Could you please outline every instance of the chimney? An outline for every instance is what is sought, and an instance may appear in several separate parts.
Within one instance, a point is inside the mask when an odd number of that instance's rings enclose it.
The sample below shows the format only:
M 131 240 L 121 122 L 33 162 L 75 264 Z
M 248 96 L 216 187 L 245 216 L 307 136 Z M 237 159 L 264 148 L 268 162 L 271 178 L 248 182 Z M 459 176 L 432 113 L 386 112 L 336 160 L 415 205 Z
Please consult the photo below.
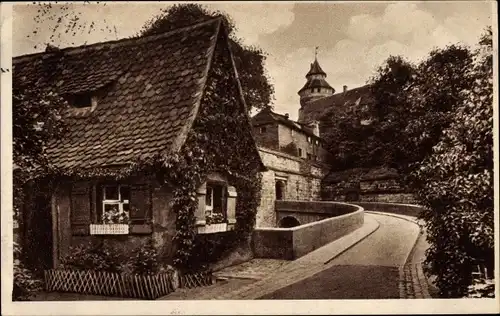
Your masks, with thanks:
M 347 85 L 343 85 L 343 90 L 344 94 L 348 89 L 348 86 Z
M 285 113 L 284 115 L 286 119 L 289 119 L 289 113 Z

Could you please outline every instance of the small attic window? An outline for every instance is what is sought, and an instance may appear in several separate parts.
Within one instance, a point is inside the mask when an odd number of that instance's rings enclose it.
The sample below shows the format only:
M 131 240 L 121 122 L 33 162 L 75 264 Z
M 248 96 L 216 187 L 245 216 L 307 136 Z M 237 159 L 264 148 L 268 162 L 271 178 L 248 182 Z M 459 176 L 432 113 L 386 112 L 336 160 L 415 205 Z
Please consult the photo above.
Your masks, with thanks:
M 76 108 L 84 108 L 91 107 L 92 105 L 92 95 L 89 93 L 80 93 L 82 94 L 78 94 L 74 95 L 72 100 L 71 105 Z

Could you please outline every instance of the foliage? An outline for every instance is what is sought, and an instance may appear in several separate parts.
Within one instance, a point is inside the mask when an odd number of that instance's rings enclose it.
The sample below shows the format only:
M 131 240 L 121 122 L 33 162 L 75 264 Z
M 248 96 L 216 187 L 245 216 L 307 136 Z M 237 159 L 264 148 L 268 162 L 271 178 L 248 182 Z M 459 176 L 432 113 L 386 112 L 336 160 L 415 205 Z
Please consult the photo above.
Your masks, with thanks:
M 42 290 L 42 281 L 35 277 L 31 271 L 25 267 L 25 265 L 22 261 L 22 257 L 21 248 L 18 244 L 14 242 L 14 266 L 13 264 L 14 271 L 13 275 L 14 279 L 12 297 L 13 301 L 26 301 L 30 299 L 32 295 L 38 291 Z
M 174 265 L 187 269 L 195 269 L 210 258 L 192 258 L 195 245 L 194 214 L 197 208 L 196 190 L 206 176 L 211 173 L 217 172 L 227 177 L 229 182 L 235 187 L 238 193 L 238 198 L 236 204 L 236 232 L 237 240 L 244 240 L 253 229 L 258 204 L 261 185 L 258 169 L 260 165 L 260 159 L 249 128 L 249 118 L 244 108 L 243 100 L 239 100 L 239 95 L 228 51 L 223 46 L 217 45 L 213 63 L 197 119 L 194 123 L 183 150 L 174 163 L 169 163 L 171 170 L 166 174 L 170 176 L 167 183 L 184 183 L 174 189 L 174 199 L 173 208 L 177 214 L 177 233 L 175 237 L 178 245 Z M 239 144 L 238 150 L 234 150 L 234 144 Z M 226 247 L 230 247 L 232 243 L 228 243 Z
M 293 142 L 290 142 L 290 143 L 282 147 L 281 148 L 280 150 L 285 153 L 295 156 L 298 156 L 298 149 L 297 145 Z
M 129 219 L 128 212 L 119 210 L 118 205 L 114 205 L 114 207 L 110 210 L 106 210 L 102 215 L 102 220 L 103 224 L 129 224 Z
M 84 270 L 91 270 L 111 272 L 121 272 L 122 268 L 122 264 L 124 261 L 123 255 L 114 248 L 103 244 L 83 243 L 79 245 L 71 248 L 67 256 L 61 260 L 62 267 L 67 269 Z
M 472 298 L 494 298 L 495 296 L 495 287 L 494 280 L 482 279 L 474 279 L 472 284 L 468 287 L 467 297 Z
M 70 248 L 69 254 L 62 261 L 62 267 L 68 269 L 102 271 L 118 273 L 128 273 L 146 275 L 159 273 L 169 269 L 169 267 L 162 264 L 157 250 L 152 239 L 149 239 L 145 244 L 136 248 L 130 252 L 125 253 L 117 248 L 101 244 L 94 244 L 90 243 L 82 244 Z
M 336 157 L 334 165 L 338 170 L 357 167 L 374 167 L 382 165 L 393 167 L 406 174 L 418 163 L 432 152 L 432 148 L 439 140 L 443 131 L 451 122 L 451 114 L 462 90 L 470 88 L 471 78 L 464 75 L 472 62 L 472 53 L 469 48 L 457 45 L 451 45 L 444 48 L 431 51 L 427 59 L 416 65 L 399 56 L 390 56 L 370 80 L 366 95 L 362 99 L 366 104 L 354 104 L 341 108 L 329 109 L 323 116 L 322 121 L 329 127 L 325 137 L 327 147 Z
M 471 81 L 471 87 L 458 92 L 458 97 L 452 105 L 451 122 L 443 132 L 441 139 L 433 148 L 433 153 L 421 163 L 419 167 L 412 175 L 412 181 L 422 204 L 428 208 L 421 215 L 425 220 L 431 246 L 427 254 L 427 260 L 430 264 L 430 272 L 437 276 L 437 284 L 443 297 L 460 297 L 466 295 L 468 286 L 472 283 L 473 267 L 479 264 L 493 269 L 494 256 L 493 157 L 493 77 L 492 47 L 487 33 L 481 46 L 475 53 L 475 63 L 462 74 Z
M 177 28 L 191 25 L 218 17 L 222 18 L 230 36 L 230 44 L 234 57 L 245 100 L 249 104 L 248 111 L 253 108 L 262 109 L 270 106 L 272 97 L 274 92 L 274 88 L 270 83 L 264 67 L 265 55 L 261 49 L 244 45 L 241 40 L 234 36 L 236 28 L 231 17 L 225 13 L 220 11 L 211 12 L 199 4 L 190 3 L 186 4 L 176 4 L 169 8 L 164 10 L 157 16 L 146 23 L 140 33 L 141 36 L 162 33 Z
M 45 153 L 45 149 L 49 141 L 62 137 L 66 130 L 66 126 L 61 118 L 67 105 L 66 101 L 55 92 L 49 89 L 45 89 L 35 86 L 33 87 L 17 87 L 13 91 L 13 162 L 15 167 L 14 178 L 14 214 L 17 215 L 24 199 L 24 186 L 31 180 L 42 177 L 46 174 L 46 170 L 48 162 Z
M 145 275 L 152 274 L 156 274 L 161 271 L 162 265 L 160 264 L 159 255 L 157 250 L 152 239 L 149 239 L 147 243 L 143 246 L 138 247 L 132 254 L 128 259 L 125 265 L 128 270 L 135 274 L 141 274 Z
M 324 125 L 328 126 L 327 132 L 324 133 L 323 137 L 326 143 L 325 147 L 333 156 L 331 164 L 334 170 L 342 170 L 352 168 L 359 166 L 370 166 L 377 165 L 382 158 L 378 151 L 381 149 L 380 143 L 373 138 L 375 127 L 370 124 L 361 124 L 365 115 L 365 109 L 356 107 L 337 107 L 328 109 L 322 116 L 322 121 Z
M 371 167 L 383 164 L 397 168 L 400 174 L 405 175 L 404 184 L 410 186 L 426 209 L 421 215 L 426 222 L 428 237 L 431 246 L 427 254 L 429 272 L 435 275 L 442 297 L 460 297 L 467 294 L 467 288 L 472 282 L 472 267 L 478 264 L 493 268 L 493 96 L 492 33 L 490 27 L 479 43 L 480 47 L 475 51 L 465 46 L 453 45 L 433 50 L 420 64 L 414 65 L 399 57 L 391 56 L 370 81 L 371 96 L 373 100 L 366 109 L 359 105 L 326 113 L 324 119 L 331 130 L 325 137 L 331 150 L 337 157 L 337 164 L 340 168 Z M 368 116 L 372 124 L 364 125 L 360 122 Z
M 206 223 L 207 225 L 223 223 L 224 221 L 224 215 L 221 213 L 214 212 L 209 214 L 206 217 Z
M 201 271 L 208 269 L 210 264 L 216 262 L 221 259 L 232 249 L 237 245 L 240 239 L 237 232 L 233 231 L 224 233 L 208 234 L 203 234 L 196 236 L 193 245 L 193 256 L 191 259 L 191 263 L 190 270 Z

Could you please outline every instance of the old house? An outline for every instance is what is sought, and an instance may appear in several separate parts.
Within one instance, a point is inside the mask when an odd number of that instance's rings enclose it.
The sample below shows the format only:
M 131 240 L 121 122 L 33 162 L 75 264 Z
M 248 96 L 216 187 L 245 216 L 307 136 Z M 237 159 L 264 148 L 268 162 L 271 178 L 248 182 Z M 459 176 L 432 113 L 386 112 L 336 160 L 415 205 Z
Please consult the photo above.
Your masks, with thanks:
M 32 241 L 43 235 L 46 239 L 38 241 L 39 255 L 47 257 L 48 266 L 57 266 L 73 246 L 90 241 L 108 244 L 127 252 L 142 245 L 151 238 L 164 259 L 170 263 L 184 241 L 173 238 L 182 230 L 191 227 L 190 216 L 194 216 L 194 233 L 198 235 L 227 232 L 251 222 L 252 209 L 247 211 L 245 201 L 254 197 L 247 189 L 251 183 L 264 168 L 252 135 L 250 122 L 224 25 L 220 18 L 161 34 L 49 51 L 13 58 L 14 87 L 35 86 L 52 89 L 67 99 L 69 106 L 64 116 L 69 130 L 64 137 L 49 144 L 47 154 L 56 179 L 50 200 L 42 207 L 24 210 L 24 218 Z M 188 206 L 196 198 L 197 209 L 186 211 L 178 205 Z
M 280 226 L 276 221 L 274 207 L 274 200 L 320 200 L 321 180 L 329 169 L 328 164 L 329 154 L 323 147 L 323 141 L 320 137 L 318 124 L 305 125 L 289 119 L 288 115 L 282 115 L 265 108 L 252 118 L 253 133 L 257 142 L 262 160 L 268 171 L 263 172 L 261 202 L 257 216 L 257 226 L 265 226 L 269 227 Z

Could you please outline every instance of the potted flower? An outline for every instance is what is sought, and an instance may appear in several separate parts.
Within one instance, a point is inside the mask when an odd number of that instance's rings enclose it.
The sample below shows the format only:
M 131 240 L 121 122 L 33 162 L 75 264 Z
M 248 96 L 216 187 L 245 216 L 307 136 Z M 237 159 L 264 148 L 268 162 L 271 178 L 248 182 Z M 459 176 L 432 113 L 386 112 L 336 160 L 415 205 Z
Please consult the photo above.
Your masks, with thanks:
M 95 235 L 100 234 L 128 234 L 129 230 L 129 219 L 128 212 L 120 209 L 117 204 L 112 206 L 112 207 L 107 209 L 102 215 L 102 224 L 93 224 L 90 226 L 91 234 Z
M 222 232 L 227 230 L 227 224 L 225 221 L 224 215 L 221 213 L 215 212 L 211 212 L 206 214 L 206 225 L 204 231 L 204 233 L 209 233 Z

